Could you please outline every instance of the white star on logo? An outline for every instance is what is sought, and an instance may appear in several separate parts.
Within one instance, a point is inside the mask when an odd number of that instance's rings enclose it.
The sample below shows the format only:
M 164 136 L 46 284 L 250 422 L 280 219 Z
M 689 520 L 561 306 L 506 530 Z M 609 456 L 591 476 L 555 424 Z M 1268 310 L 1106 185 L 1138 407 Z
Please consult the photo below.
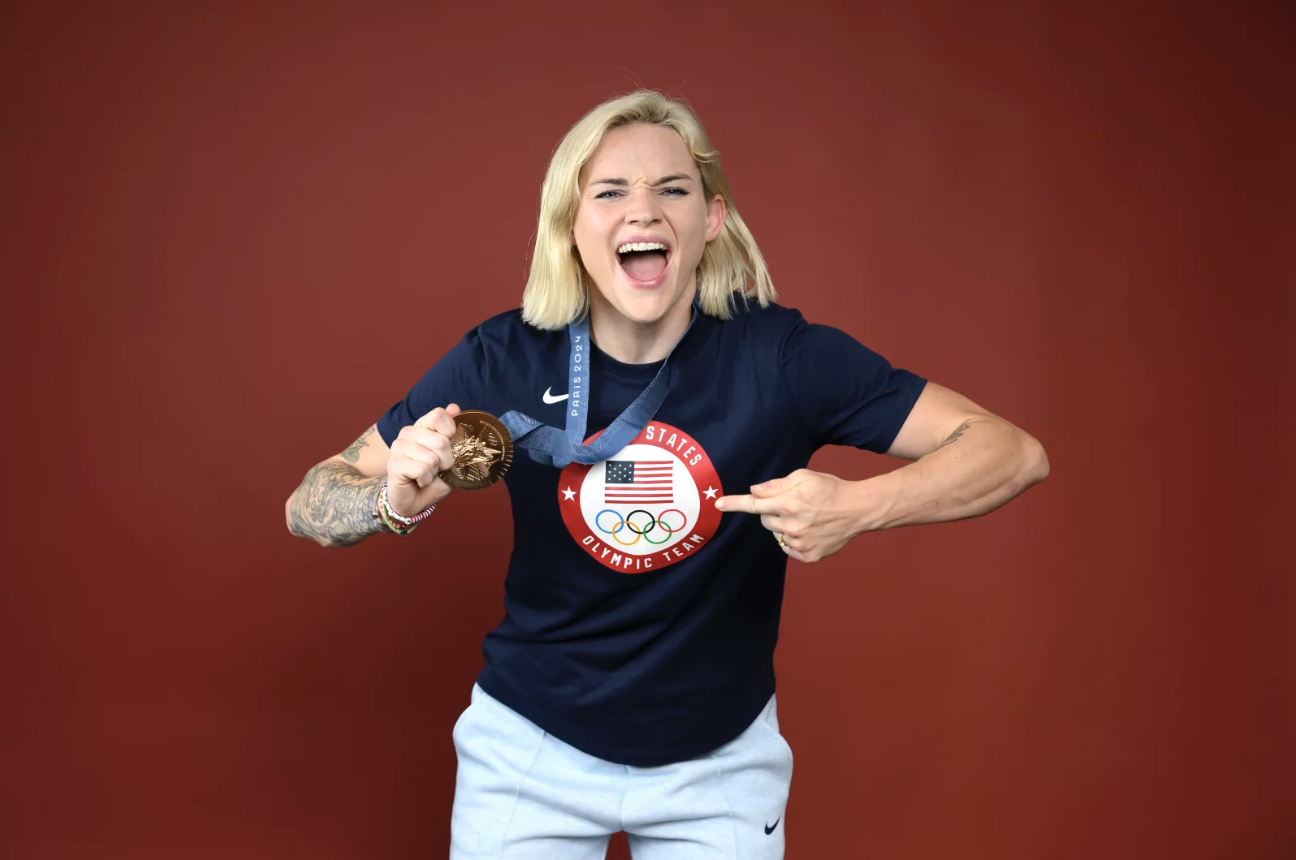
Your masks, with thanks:
M 566 500 L 574 500 L 575 493 L 569 487 L 565 489 L 564 488 L 563 493 Z
M 710 484 L 705 492 L 705 494 L 707 499 L 714 499 L 718 491 L 710 487 Z

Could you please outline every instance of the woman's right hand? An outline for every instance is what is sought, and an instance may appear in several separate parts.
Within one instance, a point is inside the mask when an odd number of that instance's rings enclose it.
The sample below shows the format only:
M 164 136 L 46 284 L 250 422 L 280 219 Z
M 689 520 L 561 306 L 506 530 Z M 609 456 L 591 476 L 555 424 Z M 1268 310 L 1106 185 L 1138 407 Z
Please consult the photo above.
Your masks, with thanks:
M 442 408 L 438 407 L 420 418 L 413 424 L 403 428 L 391 446 L 387 465 L 388 475 L 388 505 L 403 517 L 412 517 L 447 497 L 454 489 L 438 477 L 441 472 L 449 469 L 453 463 L 451 441 L 456 431 L 454 417 L 462 411 L 455 403 Z

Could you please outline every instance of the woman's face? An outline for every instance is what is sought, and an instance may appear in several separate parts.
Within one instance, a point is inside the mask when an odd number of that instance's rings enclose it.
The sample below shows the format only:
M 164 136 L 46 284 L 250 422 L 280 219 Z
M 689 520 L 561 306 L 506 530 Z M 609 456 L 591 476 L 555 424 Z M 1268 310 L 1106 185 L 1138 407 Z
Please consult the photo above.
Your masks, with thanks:
M 725 212 L 723 200 L 717 193 L 711 201 L 704 198 L 700 174 L 685 143 L 672 129 L 641 122 L 609 131 L 578 176 L 581 195 L 572 234 L 586 272 L 607 304 L 620 315 L 636 323 L 656 323 L 685 297 L 691 298 L 695 272 L 707 242 L 719 235 Z

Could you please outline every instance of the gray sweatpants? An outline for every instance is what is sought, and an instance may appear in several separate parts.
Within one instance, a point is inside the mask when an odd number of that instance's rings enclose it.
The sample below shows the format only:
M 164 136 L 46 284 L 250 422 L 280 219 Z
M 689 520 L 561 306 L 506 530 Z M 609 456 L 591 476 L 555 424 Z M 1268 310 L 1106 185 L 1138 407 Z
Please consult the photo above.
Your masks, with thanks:
M 785 810 L 793 769 L 792 751 L 779 731 L 774 696 L 752 724 L 732 742 L 687 762 L 648 768 L 619 765 L 588 755 L 557 739 L 473 685 L 471 701 L 452 731 L 459 762 L 452 818 L 451 860 L 594 860 L 604 858 L 611 833 L 625 830 L 634 860 L 781 860 L 784 854 Z

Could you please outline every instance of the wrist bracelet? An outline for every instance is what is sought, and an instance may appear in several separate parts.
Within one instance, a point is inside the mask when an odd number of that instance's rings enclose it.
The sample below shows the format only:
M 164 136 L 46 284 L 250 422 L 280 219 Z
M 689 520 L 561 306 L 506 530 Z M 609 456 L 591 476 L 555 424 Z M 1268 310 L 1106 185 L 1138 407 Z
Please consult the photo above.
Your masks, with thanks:
M 392 521 L 388 516 L 382 504 L 376 504 L 373 514 L 376 519 L 380 520 L 385 528 L 398 536 L 403 538 L 412 532 L 418 526 L 416 524 L 407 528 L 400 526 Z M 383 496 L 380 490 L 380 498 Z
M 385 478 L 379 490 L 377 502 L 377 509 L 382 519 L 389 529 L 398 534 L 404 536 L 412 531 L 420 521 L 429 516 L 436 508 L 435 503 L 413 517 L 405 517 L 397 513 L 390 505 L 388 498 L 388 482 Z M 404 525 L 403 529 L 398 523 Z
M 422 512 L 412 517 L 405 517 L 395 512 L 389 503 L 387 482 L 386 478 L 380 490 L 380 504 L 384 509 L 388 516 L 395 520 L 407 525 L 412 525 L 424 519 L 432 513 L 435 509 L 435 503 Z
M 390 520 L 385 511 L 380 510 L 380 517 L 386 528 L 395 534 L 400 537 L 405 537 L 417 528 L 417 524 L 407 527 L 402 527 Z

